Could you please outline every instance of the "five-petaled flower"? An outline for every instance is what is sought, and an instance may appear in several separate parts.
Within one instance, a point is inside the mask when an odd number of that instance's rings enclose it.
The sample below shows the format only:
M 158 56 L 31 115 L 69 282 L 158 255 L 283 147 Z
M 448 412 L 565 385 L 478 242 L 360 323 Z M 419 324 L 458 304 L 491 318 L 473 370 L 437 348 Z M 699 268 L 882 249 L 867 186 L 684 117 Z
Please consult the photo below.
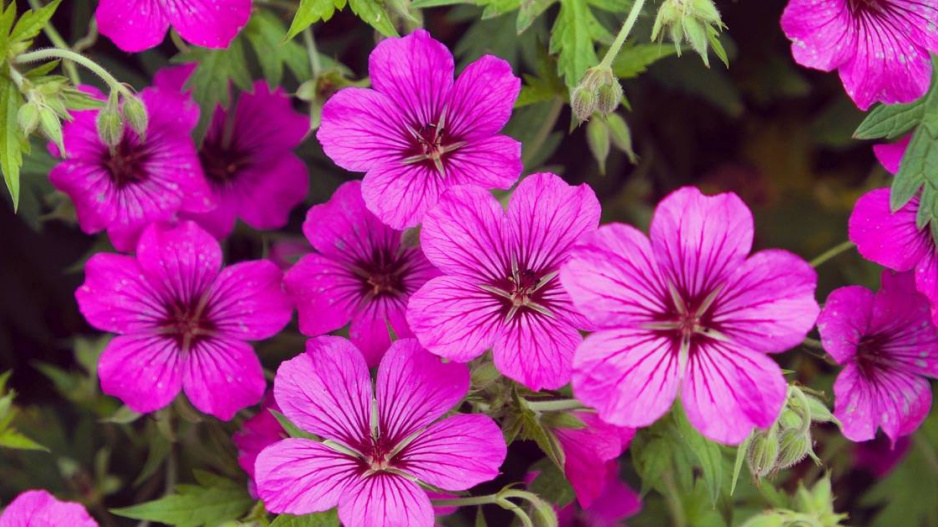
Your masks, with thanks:
M 66 158 L 49 172 L 49 179 L 55 187 L 69 196 L 74 203 L 78 224 L 84 232 L 92 234 L 106 229 L 114 246 L 121 251 L 132 251 L 140 232 L 152 221 L 172 221 L 181 212 L 207 212 L 216 206 L 200 166 L 194 143 L 190 135 L 198 120 L 199 111 L 196 105 L 179 94 L 155 88 L 142 90 L 140 96 L 149 113 L 149 124 L 144 138 L 139 137 L 128 125 L 119 144 L 111 149 L 99 139 L 96 124 L 98 109 L 74 112 L 74 120 L 63 125 L 63 134 Z
M 495 365 L 501 373 L 534 390 L 559 388 L 570 381 L 574 350 L 582 339 L 578 329 L 588 329 L 589 323 L 575 309 L 557 276 L 574 243 L 598 226 L 601 205 L 588 185 L 571 186 L 552 173 L 542 173 L 529 176 L 520 183 L 505 210 L 489 192 L 478 187 L 462 186 L 449 189 L 427 216 L 421 231 L 421 240 L 426 257 L 446 275 L 431 280 L 413 295 L 408 306 L 408 322 L 421 344 L 431 352 L 458 362 L 468 362 L 491 348 Z
M 931 388 L 925 376 L 938 378 L 938 330 L 932 324 L 927 300 L 916 291 L 912 273 L 898 273 L 883 271 L 881 289 L 876 294 L 861 286 L 849 286 L 838 289 L 830 294 L 818 319 L 818 327 L 825 350 L 840 364 L 845 365 L 834 384 L 835 415 L 841 422 L 843 435 L 854 442 L 875 439 L 877 428 L 881 427 L 893 444 L 902 436 L 910 434 L 921 425 L 931 406 Z
M 782 28 L 792 43 L 792 54 L 800 65 L 827 71 L 838 70 L 846 91 L 860 109 L 866 110 L 874 101 L 889 104 L 909 102 L 923 95 L 928 88 L 932 72 L 930 53 L 938 52 L 938 0 L 790 0 L 781 18 Z
M 226 48 L 242 27 L 246 25 L 251 14 L 251 0 L 101 0 L 96 11 L 96 19 L 99 31 L 110 39 L 121 49 L 128 52 L 139 52 L 156 46 L 162 42 L 171 25 L 183 39 L 199 46 L 211 48 Z
M 367 210 L 361 195 L 361 183 L 356 181 L 343 184 L 327 203 L 312 207 L 302 228 L 315 252 L 306 255 L 287 272 L 284 280 L 286 289 L 298 308 L 300 329 L 306 335 L 319 336 L 340 328 L 350 323 L 349 338 L 365 355 L 370 366 L 376 366 L 390 343 L 391 329 L 399 338 L 413 335 L 405 319 L 405 311 L 409 297 L 431 278 L 440 274 L 426 258 L 419 247 L 404 240 L 402 232 L 386 226 Z
M 464 365 L 444 362 L 421 348 L 415 339 L 399 339 L 388 349 L 378 369 L 375 390 L 363 355 L 348 340 L 338 337 L 318 337 L 308 341 L 307 352 L 280 365 L 274 383 L 275 399 L 285 414 L 296 426 L 323 439 L 288 438 L 267 448 L 257 457 L 255 479 L 259 495 L 270 512 L 302 515 L 337 508 L 342 524 L 355 527 L 432 526 L 434 513 L 427 492 L 417 482 L 452 491 L 463 491 L 495 477 L 506 455 L 506 447 L 501 431 L 492 419 L 481 414 L 444 416 L 465 397 L 469 387 L 469 371 Z
M 53 495 L 44 490 L 30 490 L 20 494 L 5 508 L 0 516 L 0 527 L 98 527 L 98 523 L 91 517 L 82 505 L 75 503 L 58 501 Z
M 75 293 L 81 312 L 93 327 L 119 334 L 109 343 L 101 356 L 98 369 L 103 391 L 120 399 L 135 412 L 150 412 L 166 407 L 183 389 L 196 409 L 224 420 L 231 419 L 236 412 L 259 401 L 265 389 L 264 375 L 258 357 L 246 341 L 263 339 L 276 335 L 289 321 L 292 314 L 291 304 L 282 289 L 282 272 L 269 260 L 243 262 L 222 269 L 222 253 L 217 241 L 193 222 L 183 221 L 172 229 L 153 223 L 140 236 L 135 257 L 102 253 L 94 256 L 85 264 L 86 281 Z
M 520 142 L 498 133 L 507 122 L 520 89 L 520 79 L 514 76 L 508 62 L 488 54 L 468 66 L 454 83 L 454 62 L 450 51 L 423 29 L 405 37 L 385 39 L 370 55 L 369 68 L 373 89 L 344 88 L 327 101 L 322 112 L 322 123 L 317 135 L 327 155 L 340 166 L 351 171 L 366 172 L 362 186 L 363 197 L 369 209 L 386 224 L 399 229 L 417 225 L 447 187 L 469 183 L 485 188 L 508 188 L 515 182 L 522 170 Z
M 672 193 L 659 204 L 652 219 L 650 240 L 633 227 L 620 224 L 605 225 L 590 235 L 575 250 L 561 272 L 561 281 L 576 305 L 600 330 L 586 338 L 576 352 L 573 379 L 574 394 L 609 423 L 633 427 L 648 426 L 668 411 L 678 394 L 691 423 L 705 436 L 720 443 L 737 444 L 755 428 L 773 424 L 786 398 L 786 384 L 779 367 L 766 353 L 785 351 L 801 342 L 812 327 L 819 310 L 814 295 L 817 273 L 801 258 L 782 250 L 765 250 L 752 255 L 753 221 L 750 211 L 734 193 L 706 197 L 690 186 Z

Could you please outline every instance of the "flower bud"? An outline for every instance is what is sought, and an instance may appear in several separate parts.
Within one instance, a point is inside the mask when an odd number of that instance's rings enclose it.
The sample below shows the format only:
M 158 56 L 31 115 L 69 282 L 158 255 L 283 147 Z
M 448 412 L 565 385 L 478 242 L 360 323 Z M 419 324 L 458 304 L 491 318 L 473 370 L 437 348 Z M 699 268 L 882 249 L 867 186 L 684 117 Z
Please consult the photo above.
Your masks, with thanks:
M 315 99 L 317 92 L 317 84 L 316 80 L 307 80 L 299 86 L 295 94 L 297 98 L 305 102 L 309 102 Z
M 597 93 L 579 84 L 574 90 L 571 96 L 571 107 L 574 114 L 577 119 L 581 123 L 588 120 L 596 110 L 596 101 Z
M 117 95 L 113 91 L 107 103 L 99 112 L 96 122 L 98 134 L 101 140 L 110 147 L 115 147 L 120 143 L 123 138 L 124 128 L 124 122 L 117 103 Z
M 747 454 L 747 461 L 751 473 L 758 478 L 763 478 L 770 474 L 775 468 L 779 453 L 779 443 L 774 426 L 767 431 L 754 433 L 751 440 Z
M 20 107 L 17 116 L 17 120 L 20 128 L 25 135 L 28 135 L 35 131 L 39 124 L 39 108 L 37 103 L 31 101 Z
M 599 167 L 600 174 L 605 174 L 605 165 L 610 149 L 610 141 L 609 132 L 605 122 L 595 119 L 588 122 L 586 129 L 588 146 Z
M 588 120 L 594 112 L 599 111 L 604 114 L 612 113 L 622 101 L 622 90 L 617 79 L 610 68 L 600 65 L 587 70 L 580 82 L 571 93 L 571 106 L 575 115 L 580 122 Z
M 142 101 L 137 97 L 133 95 L 125 94 L 123 98 L 123 112 L 127 122 L 134 131 L 140 136 L 141 140 L 145 140 L 145 137 L 148 126 L 148 115 L 147 110 Z
M 58 115 L 50 108 L 44 107 L 39 110 L 39 120 L 40 128 L 44 136 L 57 145 L 59 152 L 66 152 L 63 144 L 62 127 Z
M 719 13 L 712 0 L 665 0 L 660 7 L 652 29 L 652 39 L 662 39 L 666 30 L 676 48 L 678 55 L 680 55 L 682 42 L 687 41 L 691 48 L 701 56 L 705 64 L 709 67 L 708 47 L 712 48 L 715 54 L 725 63 L 727 62 L 726 53 L 717 37 L 724 27 Z
M 610 83 L 601 85 L 598 89 L 596 104 L 596 110 L 605 115 L 615 112 L 621 103 L 623 95 L 623 91 L 619 82 L 614 76 Z
M 810 432 L 806 432 L 796 428 L 790 428 L 782 431 L 779 437 L 779 454 L 776 467 L 780 470 L 786 469 L 795 465 L 802 461 L 812 449 L 812 440 Z

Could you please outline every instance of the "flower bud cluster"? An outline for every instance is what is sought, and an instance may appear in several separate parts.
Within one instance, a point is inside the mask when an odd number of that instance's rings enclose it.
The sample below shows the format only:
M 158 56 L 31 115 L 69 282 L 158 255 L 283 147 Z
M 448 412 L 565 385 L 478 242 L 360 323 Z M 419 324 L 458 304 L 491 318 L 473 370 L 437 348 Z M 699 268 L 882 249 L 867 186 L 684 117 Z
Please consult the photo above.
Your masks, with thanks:
M 705 64 L 709 66 L 708 51 L 708 45 L 723 62 L 727 62 L 726 54 L 719 40 L 719 34 L 725 27 L 717 10 L 712 0 L 665 0 L 659 9 L 652 31 L 652 39 L 663 39 L 666 32 L 680 54 L 682 44 L 686 41 L 692 49 L 701 56 Z
M 128 91 L 121 93 L 116 90 L 112 90 L 105 105 L 98 114 L 96 123 L 99 136 L 104 143 L 111 147 L 116 147 L 122 140 L 126 125 L 130 126 L 140 137 L 144 142 L 149 120 L 146 108 L 140 99 Z
M 590 119 L 593 114 L 597 112 L 603 116 L 611 114 L 618 108 L 622 101 L 623 92 L 618 80 L 608 66 L 600 65 L 587 70 L 580 82 L 571 93 L 571 107 L 576 118 L 581 123 Z

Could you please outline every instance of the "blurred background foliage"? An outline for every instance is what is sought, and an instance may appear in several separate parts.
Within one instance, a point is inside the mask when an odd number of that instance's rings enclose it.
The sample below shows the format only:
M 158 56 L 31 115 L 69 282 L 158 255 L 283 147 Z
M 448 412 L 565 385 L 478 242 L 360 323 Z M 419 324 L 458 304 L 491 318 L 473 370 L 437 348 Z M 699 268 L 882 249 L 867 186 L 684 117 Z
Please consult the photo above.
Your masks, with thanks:
M 784 0 L 717 1 L 728 29 L 722 40 L 730 59 L 729 69 L 713 59 L 709 69 L 691 52 L 678 57 L 663 43 L 659 60 L 621 82 L 630 107 L 619 111 L 630 126 L 636 164 L 621 149 L 611 148 L 603 171 L 590 152 L 586 126 L 573 126 L 569 106 L 557 96 L 524 105 L 515 112 L 507 132 L 523 142 L 526 172 L 553 170 L 571 183 L 588 183 L 601 198 L 604 222 L 622 221 L 646 228 L 656 201 L 681 185 L 696 185 L 708 192 L 736 191 L 752 208 L 756 219 L 756 247 L 783 247 L 809 259 L 846 240 L 847 218 L 856 199 L 867 190 L 888 185 L 887 174 L 873 158 L 869 144 L 850 138 L 863 116 L 847 98 L 837 76 L 796 67 L 778 23 Z M 81 263 L 93 252 L 108 249 L 106 237 L 91 238 L 78 230 L 68 199 L 51 188 L 46 175 L 55 162 L 37 141 L 23 168 L 20 210 L 17 215 L 5 193 L 0 206 L 0 372 L 14 370 L 8 388 L 16 391 L 16 429 L 48 449 L 25 452 L 0 449 L 0 501 L 5 503 L 22 490 L 41 486 L 86 503 L 105 526 L 137 524 L 102 512 L 160 497 L 166 480 L 192 480 L 192 468 L 206 469 L 243 481 L 229 437 L 239 423 L 209 422 L 178 401 L 172 410 L 140 419 L 100 393 L 94 369 L 104 342 L 80 317 L 72 294 L 82 280 Z M 861 453 L 830 425 L 816 429 L 816 451 L 831 470 L 836 510 L 849 513 L 851 525 L 898 526 L 938 526 L 938 415 L 934 413 L 902 449 L 909 453 L 887 476 L 878 476 L 863 463 Z M 459 5 L 424 9 L 424 25 L 455 52 L 458 69 L 488 52 L 511 61 L 517 74 L 543 81 L 556 6 L 537 19 L 519 38 L 514 14 L 480 19 L 484 6 Z M 782 508 L 802 478 L 810 485 L 823 471 L 809 461 L 755 487 L 744 472 L 731 505 L 713 506 L 694 466 L 678 504 L 653 492 L 646 497 L 643 513 L 628 523 L 637 526 L 659 526 L 662 518 L 682 514 L 687 525 L 724 525 L 726 509 L 735 510 L 736 523 L 771 504 Z M 310 169 L 311 184 L 305 207 L 294 210 L 287 230 L 261 234 L 241 225 L 224 245 L 229 262 L 266 256 L 274 242 L 301 238 L 300 228 L 307 206 L 326 201 L 339 184 L 357 176 L 340 170 L 327 159 L 311 134 L 299 150 Z M 312 28 L 325 68 L 340 67 L 352 80 L 367 77 L 367 58 L 376 41 L 376 32 L 347 9 Z M 299 89 L 304 65 L 286 50 L 280 71 L 258 60 L 271 31 L 285 32 L 291 19 L 288 1 L 255 2 L 272 29 L 249 28 L 239 37 L 243 70 L 231 70 L 229 76 L 280 77 L 288 93 Z M 171 42 L 141 54 L 127 55 L 100 37 L 84 53 L 139 90 L 178 52 Z M 834 288 L 850 283 L 876 288 L 880 270 L 850 251 L 820 267 L 819 301 Z M 778 357 L 791 379 L 829 394 L 835 370 L 811 350 L 799 349 Z M 69 0 L 58 11 L 53 22 L 69 43 L 86 37 L 94 8 L 91 0 Z M 304 339 L 293 328 L 257 347 L 268 368 L 301 351 Z M 527 442 L 515 444 L 503 477 L 488 490 L 521 478 L 541 454 Z M 632 33 L 639 44 L 648 43 L 656 5 L 652 2 Z M 623 15 L 594 9 L 597 22 L 614 34 Z M 623 463 L 624 479 L 641 488 L 631 463 Z M 724 449 L 725 477 L 732 473 L 733 449 Z M 470 525 L 474 511 L 450 520 L 451 525 Z M 888 445 L 873 454 L 876 459 L 890 456 Z M 222 98 L 217 86 L 205 96 Z

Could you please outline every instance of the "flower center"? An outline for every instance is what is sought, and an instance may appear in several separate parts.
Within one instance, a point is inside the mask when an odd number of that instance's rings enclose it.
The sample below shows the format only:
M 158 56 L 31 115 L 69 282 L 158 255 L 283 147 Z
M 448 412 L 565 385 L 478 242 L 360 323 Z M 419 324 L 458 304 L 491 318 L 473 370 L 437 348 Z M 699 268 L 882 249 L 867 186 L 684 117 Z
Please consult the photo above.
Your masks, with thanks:
M 445 126 L 446 113 L 444 109 L 437 122 L 415 127 L 407 127 L 410 141 L 409 147 L 405 152 L 405 157 L 403 161 L 405 165 L 422 163 L 429 169 L 438 173 L 441 177 L 445 177 L 445 159 L 452 153 L 466 145 L 466 141 L 461 141 L 447 133 Z
M 207 138 L 199 151 L 199 157 L 204 172 L 208 180 L 216 185 L 224 186 L 235 180 L 239 172 L 250 165 L 250 155 L 230 145 L 226 146 L 217 141 L 213 141 Z
M 169 336 L 174 339 L 179 347 L 184 351 L 188 351 L 197 343 L 212 336 L 217 328 L 208 315 L 207 302 L 205 295 L 201 295 L 194 301 L 183 302 L 175 301 L 167 306 L 163 319 L 158 326 L 158 332 Z
M 111 180 L 118 189 L 145 181 L 148 176 L 146 169 L 146 164 L 151 156 L 146 148 L 130 140 L 126 133 L 120 143 L 115 147 L 105 152 L 102 162 L 107 170 Z
M 351 268 L 361 281 L 362 286 L 361 293 L 368 300 L 378 297 L 397 296 L 407 292 L 405 280 L 409 269 L 409 261 L 404 250 L 394 253 L 388 248 L 376 248 L 370 260 L 361 262 Z
M 364 452 L 364 464 L 366 469 L 373 472 L 381 472 L 393 468 L 393 461 L 399 450 L 388 444 L 384 438 L 372 438 L 366 452 Z
M 485 290 L 498 298 L 502 303 L 502 310 L 506 322 L 511 320 L 520 314 L 533 312 L 552 317 L 547 296 L 557 285 L 556 278 L 558 271 L 537 271 L 520 266 L 513 262 L 511 271 L 502 279 L 497 281 L 493 284 L 480 286 Z
M 876 14 L 885 11 L 889 6 L 888 0 L 847 0 L 852 14 Z
M 859 343 L 856 355 L 856 361 L 859 368 L 865 377 L 875 376 L 875 372 L 889 365 L 892 361 L 884 354 L 882 349 L 887 337 L 874 334 L 862 338 Z
M 660 315 L 656 321 L 645 324 L 646 329 L 663 332 L 672 335 L 680 344 L 682 349 L 690 352 L 693 342 L 698 339 L 710 339 L 723 340 L 727 338 L 719 333 L 712 320 L 712 307 L 722 288 L 717 287 L 702 299 L 693 299 L 669 282 L 671 305 L 668 310 Z

